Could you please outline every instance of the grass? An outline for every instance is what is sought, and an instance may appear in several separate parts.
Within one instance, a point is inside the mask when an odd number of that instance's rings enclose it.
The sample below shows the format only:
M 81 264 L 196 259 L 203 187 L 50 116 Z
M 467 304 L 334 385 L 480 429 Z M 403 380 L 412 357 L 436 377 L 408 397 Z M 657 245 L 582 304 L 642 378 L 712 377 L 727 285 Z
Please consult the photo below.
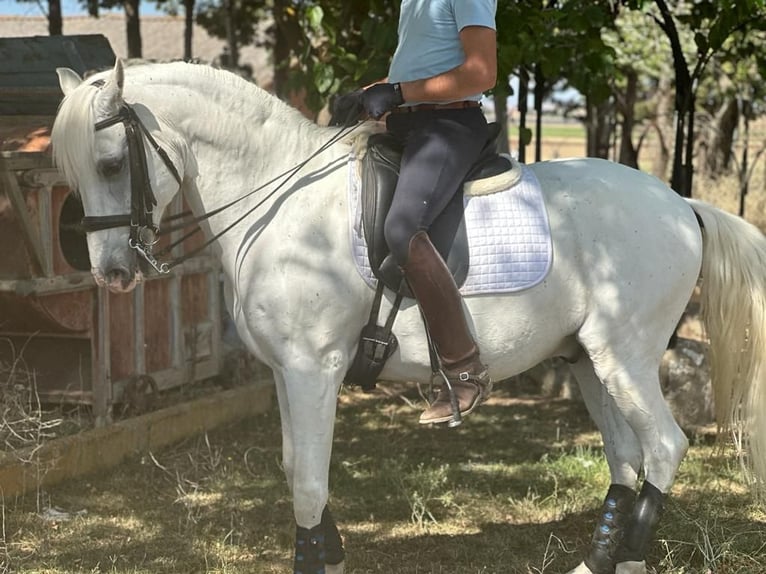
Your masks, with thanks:
M 407 574 L 445 573 L 520 574 L 564 572 L 578 563 L 589 541 L 598 508 L 609 484 L 599 439 L 581 404 L 522 395 L 518 387 L 507 383 L 458 430 L 424 428 L 416 423 L 418 394 L 415 388 L 389 386 L 371 394 L 345 390 L 341 398 L 332 466 L 332 506 L 348 548 L 347 572 L 357 574 L 392 572 Z M 117 573 L 273 573 L 289 571 L 294 529 L 290 499 L 282 473 L 278 414 L 276 409 L 262 416 L 137 459 L 109 473 L 65 484 L 42 494 L 47 506 L 64 513 L 52 517 L 38 510 L 37 495 L 3 501 L 0 528 L 0 571 L 36 574 Z M 765 558 L 766 516 L 750 499 L 736 460 L 698 439 L 682 466 L 656 542 L 651 549 L 650 563 L 660 572 L 683 574 L 713 572 L 731 574 L 758 573 Z
M 578 122 L 566 123 L 543 122 L 542 127 L 543 142 L 545 145 L 545 140 L 549 138 L 558 138 L 582 140 L 584 148 L 585 134 L 585 130 L 584 125 Z M 514 141 L 518 141 L 519 130 L 516 124 L 511 127 L 511 136 Z M 527 123 L 527 128 L 532 129 L 534 134 L 535 126 L 534 121 Z

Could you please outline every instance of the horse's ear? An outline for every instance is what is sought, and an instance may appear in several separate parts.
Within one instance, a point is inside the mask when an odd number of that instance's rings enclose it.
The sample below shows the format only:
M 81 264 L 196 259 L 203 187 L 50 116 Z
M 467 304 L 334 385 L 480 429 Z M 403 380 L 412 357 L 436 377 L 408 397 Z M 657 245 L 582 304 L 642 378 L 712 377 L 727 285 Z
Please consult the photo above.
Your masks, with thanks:
M 99 98 L 99 109 L 105 116 L 115 112 L 119 108 L 122 103 L 122 95 L 124 80 L 124 71 L 122 61 L 118 58 L 112 71 L 102 89 Z
M 76 72 L 69 68 L 60 67 L 55 69 L 58 76 L 60 87 L 65 96 L 69 95 L 82 81 L 82 79 Z

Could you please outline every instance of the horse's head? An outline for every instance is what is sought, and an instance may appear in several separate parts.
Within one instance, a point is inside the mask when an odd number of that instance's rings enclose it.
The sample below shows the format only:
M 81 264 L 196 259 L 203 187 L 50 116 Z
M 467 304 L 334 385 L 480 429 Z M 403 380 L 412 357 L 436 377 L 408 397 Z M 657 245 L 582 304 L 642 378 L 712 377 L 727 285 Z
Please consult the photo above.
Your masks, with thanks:
M 85 215 L 83 223 L 87 236 L 92 272 L 98 284 L 116 292 L 130 291 L 141 278 L 136 252 L 141 250 L 150 252 L 161 214 L 180 187 L 183 173 L 181 147 L 169 129 L 147 107 L 137 102 L 126 102 L 123 97 L 124 73 L 122 63 L 118 60 L 113 70 L 83 81 L 74 71 L 64 68 L 57 69 L 60 85 L 65 96 L 59 109 L 52 132 L 53 158 L 72 188 L 78 191 L 82 199 Z

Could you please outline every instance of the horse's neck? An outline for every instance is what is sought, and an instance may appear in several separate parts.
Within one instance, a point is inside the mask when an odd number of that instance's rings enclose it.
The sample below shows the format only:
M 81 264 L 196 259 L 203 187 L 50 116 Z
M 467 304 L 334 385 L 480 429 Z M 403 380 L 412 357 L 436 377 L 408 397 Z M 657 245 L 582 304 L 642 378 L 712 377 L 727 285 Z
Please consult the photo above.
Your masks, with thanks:
M 308 158 L 330 138 L 335 131 L 322 128 L 304 118 L 298 112 L 254 86 L 229 79 L 198 87 L 192 82 L 164 91 L 161 100 L 165 103 L 161 113 L 186 143 L 186 197 L 197 216 L 227 204 L 285 173 Z M 225 254 L 236 252 L 244 234 L 252 231 L 253 222 L 268 223 L 266 219 L 274 214 L 274 206 L 284 203 L 286 194 L 306 192 L 296 189 L 295 183 L 303 178 L 310 182 L 321 167 L 344 156 L 348 150 L 344 145 L 338 145 L 321 154 L 304 167 L 239 225 L 222 236 L 219 246 Z M 207 221 L 203 226 L 209 236 L 216 235 L 227 229 L 265 197 L 279 184 L 275 182 Z M 342 188 L 323 186 L 322 193 L 342 193 Z M 312 214 L 305 212 L 296 215 L 309 220 Z

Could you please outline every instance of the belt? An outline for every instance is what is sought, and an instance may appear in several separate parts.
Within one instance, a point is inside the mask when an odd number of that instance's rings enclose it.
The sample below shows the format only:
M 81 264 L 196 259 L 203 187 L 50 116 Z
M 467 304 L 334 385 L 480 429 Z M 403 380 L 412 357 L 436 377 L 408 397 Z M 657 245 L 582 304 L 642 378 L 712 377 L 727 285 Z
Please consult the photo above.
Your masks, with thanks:
M 441 104 L 419 104 L 408 106 L 401 106 L 393 109 L 391 113 L 404 113 L 422 111 L 447 110 L 452 109 L 459 109 L 476 108 L 481 107 L 480 102 L 471 100 L 462 100 L 464 101 L 459 101 Z

